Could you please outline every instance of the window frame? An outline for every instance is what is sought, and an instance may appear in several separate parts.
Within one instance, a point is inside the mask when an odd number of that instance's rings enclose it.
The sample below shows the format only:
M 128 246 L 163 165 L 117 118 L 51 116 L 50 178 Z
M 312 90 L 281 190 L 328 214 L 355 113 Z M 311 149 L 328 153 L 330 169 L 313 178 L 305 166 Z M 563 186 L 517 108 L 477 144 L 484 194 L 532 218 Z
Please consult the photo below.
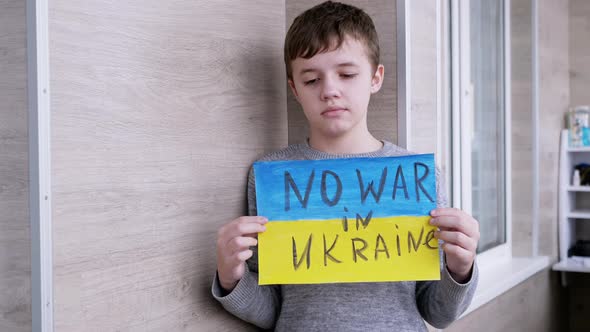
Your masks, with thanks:
M 448 127 L 441 130 L 448 132 L 445 156 L 451 171 L 447 175 L 452 206 L 472 214 L 471 189 L 471 135 L 473 123 L 473 87 L 470 82 L 470 20 L 469 1 L 450 0 L 443 10 L 447 10 L 446 19 L 442 20 L 442 28 L 448 30 L 442 34 L 448 33 L 448 42 L 445 46 L 449 47 L 445 69 L 447 70 L 447 88 L 442 91 L 448 95 L 445 105 L 448 109 L 443 111 L 448 119 Z M 511 154 L 512 149 L 511 134 L 511 104 L 510 93 L 511 89 L 510 26 L 510 0 L 503 0 L 503 15 L 504 73 L 503 77 L 504 107 L 504 130 L 503 134 L 504 144 L 504 198 L 505 214 L 504 218 L 505 228 L 505 242 L 478 254 L 478 262 L 481 269 L 512 258 L 512 219 Z
M 512 249 L 513 233 L 512 222 L 512 187 L 510 181 L 512 177 L 512 162 L 511 153 L 512 149 L 511 132 L 511 66 L 510 61 L 506 61 L 505 68 L 505 102 L 506 106 L 505 123 L 505 160 L 506 166 L 505 173 L 506 243 L 478 254 L 476 259 L 479 270 L 479 284 L 471 304 L 461 316 L 467 315 L 521 283 L 540 271 L 550 266 L 551 258 L 547 256 L 538 256 L 535 248 L 538 241 L 537 218 L 533 215 L 532 243 L 533 249 L 533 256 L 519 257 L 513 256 Z M 450 155 L 451 137 L 453 133 L 450 123 L 451 97 L 451 61 L 457 66 L 459 62 L 459 54 L 451 52 L 451 41 L 454 33 L 456 39 L 460 30 L 458 25 L 451 26 L 451 12 L 460 10 L 460 3 L 463 3 L 463 12 L 469 12 L 465 1 L 455 0 L 437 0 L 437 128 L 437 162 L 440 166 L 446 183 L 447 197 L 451 198 L 450 202 L 451 206 L 460 207 L 454 203 L 462 195 L 459 178 L 451 176 L 453 164 L 460 165 L 460 161 Z M 505 58 L 510 59 L 511 50 L 510 45 L 510 15 L 511 0 L 504 0 L 504 25 Z M 536 28 L 536 22 L 538 13 L 535 0 L 532 5 L 533 25 L 532 41 L 533 49 L 533 86 L 538 75 L 536 46 L 538 42 Z M 535 185 L 532 189 L 534 200 L 537 196 Z M 533 92 L 533 106 L 536 102 L 537 94 Z M 535 150 L 537 143 L 537 138 L 534 138 L 533 146 Z M 462 141 L 455 140 L 458 147 Z M 534 105 L 533 113 L 538 112 Z

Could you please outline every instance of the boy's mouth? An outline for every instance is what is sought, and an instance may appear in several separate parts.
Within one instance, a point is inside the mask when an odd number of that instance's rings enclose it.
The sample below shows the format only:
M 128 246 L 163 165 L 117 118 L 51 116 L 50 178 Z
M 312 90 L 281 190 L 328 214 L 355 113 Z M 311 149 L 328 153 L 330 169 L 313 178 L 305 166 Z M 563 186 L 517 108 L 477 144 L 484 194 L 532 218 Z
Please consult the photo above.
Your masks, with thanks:
M 322 112 L 321 115 L 326 116 L 336 116 L 346 111 L 347 111 L 347 109 L 343 107 L 330 107 Z

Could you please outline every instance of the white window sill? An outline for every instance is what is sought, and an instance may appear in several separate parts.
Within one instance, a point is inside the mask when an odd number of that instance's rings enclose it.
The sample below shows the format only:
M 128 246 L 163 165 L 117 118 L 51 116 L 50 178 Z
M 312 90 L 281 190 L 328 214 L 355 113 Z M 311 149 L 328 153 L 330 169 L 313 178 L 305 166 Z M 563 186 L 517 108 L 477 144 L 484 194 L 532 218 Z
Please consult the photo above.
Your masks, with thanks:
M 470 307 L 463 313 L 462 317 L 479 308 L 532 276 L 538 272 L 550 266 L 550 258 L 547 256 L 539 256 L 535 257 L 518 257 L 508 258 L 492 263 L 494 264 L 479 265 L 479 283 Z

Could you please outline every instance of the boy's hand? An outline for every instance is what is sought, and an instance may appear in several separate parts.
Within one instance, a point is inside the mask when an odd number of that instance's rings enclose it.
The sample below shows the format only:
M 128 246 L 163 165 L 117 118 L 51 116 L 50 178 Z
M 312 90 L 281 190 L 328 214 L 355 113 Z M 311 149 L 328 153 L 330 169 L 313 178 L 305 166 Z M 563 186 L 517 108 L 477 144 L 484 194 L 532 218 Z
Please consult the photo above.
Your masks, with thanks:
M 228 291 L 232 290 L 243 276 L 246 268 L 245 261 L 250 258 L 254 253 L 248 248 L 257 245 L 257 234 L 266 230 L 264 225 L 267 221 L 267 218 L 256 216 L 242 216 L 230 222 L 219 229 L 217 239 L 217 263 L 218 275 L 221 287 Z
M 435 233 L 435 237 L 444 241 L 442 248 L 446 257 L 446 265 L 454 280 L 460 283 L 464 283 L 470 278 L 471 272 L 476 255 L 476 249 L 480 235 L 478 222 L 472 216 L 461 210 L 453 208 L 439 208 L 431 211 L 431 224 L 438 227 L 440 230 Z

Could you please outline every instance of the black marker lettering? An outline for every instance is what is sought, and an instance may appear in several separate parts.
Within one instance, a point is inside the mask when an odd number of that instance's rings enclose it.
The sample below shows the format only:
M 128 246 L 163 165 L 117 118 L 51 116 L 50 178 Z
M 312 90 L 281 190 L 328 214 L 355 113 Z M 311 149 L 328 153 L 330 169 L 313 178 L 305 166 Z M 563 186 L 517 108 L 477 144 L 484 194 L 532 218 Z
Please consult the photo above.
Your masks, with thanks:
M 329 206 L 333 206 L 337 204 L 342 194 L 342 184 L 339 176 L 335 173 L 329 170 L 322 171 L 321 188 L 321 196 L 324 203 Z M 335 179 L 337 187 L 334 195 L 332 199 L 329 199 L 327 195 L 327 187 L 326 182 L 327 178 L 327 174 L 329 174 Z
M 390 257 L 385 241 L 381 235 L 382 234 L 378 234 L 376 240 L 375 251 L 374 255 L 374 259 L 377 260 L 378 258 L 378 253 L 381 252 L 385 252 L 386 255 L 389 260 Z M 379 249 L 380 243 L 382 243 L 383 249 Z
M 310 250 L 312 242 L 312 238 L 313 236 L 314 235 L 310 234 L 305 248 L 299 261 L 297 259 L 297 251 L 296 242 L 293 236 L 292 238 L 293 254 L 293 264 L 294 270 L 298 270 L 298 269 L 303 262 L 303 258 L 306 257 L 306 261 L 307 269 L 309 269 L 311 264 L 310 257 Z
M 431 240 L 435 239 L 435 242 L 438 244 L 438 242 L 435 238 L 434 235 L 435 231 L 433 230 L 431 230 L 427 233 L 424 245 L 428 247 L 430 249 L 437 249 L 439 245 L 435 246 L 431 246 L 430 243 Z
M 370 211 L 364 219 L 363 220 L 362 216 L 357 213 L 356 216 L 356 229 L 359 230 L 359 224 L 363 224 L 363 228 L 367 228 L 371 220 L 373 211 Z
M 345 233 L 346 232 L 348 231 L 348 220 L 347 216 L 343 216 L 342 222 L 342 226 Z
M 362 251 L 366 249 L 367 245 L 367 243 L 364 239 L 358 238 L 352 238 L 351 241 L 352 241 L 353 257 L 354 262 L 357 262 L 357 255 L 366 261 L 368 260 L 367 257 L 362 254 Z M 363 247 L 359 249 L 356 248 L 356 242 L 361 242 L 363 243 Z
M 366 190 L 365 190 L 361 172 L 360 170 L 356 169 L 356 171 L 359 183 L 361 196 L 361 203 L 365 203 L 366 200 L 369 193 L 371 193 L 375 199 L 376 203 L 379 203 L 380 198 L 383 191 L 387 175 L 387 167 L 384 167 L 382 173 L 379 186 L 378 192 L 376 194 L 373 188 L 374 184 L 372 180 L 368 183 Z
M 327 249 L 326 237 L 324 233 L 323 235 L 324 253 L 324 266 L 327 266 L 327 259 L 329 259 L 334 262 L 337 263 L 341 263 L 341 261 L 337 259 L 330 254 L 330 252 L 335 246 L 338 239 L 338 235 L 337 234 L 334 240 L 329 249 Z
M 397 169 L 394 185 L 392 197 L 393 201 L 394 199 L 395 201 L 397 189 L 402 189 L 403 187 L 405 199 L 409 199 L 409 196 L 405 179 L 401 165 L 399 165 Z M 398 182 L 401 178 L 402 185 L 398 187 Z
M 426 195 L 431 202 L 435 202 L 432 198 L 428 193 L 423 186 L 421 182 L 425 180 L 429 173 L 429 169 L 428 166 L 422 163 L 418 162 L 414 163 L 414 178 L 415 182 L 416 200 L 418 203 L 420 200 L 420 196 L 419 189 Z M 420 177 L 418 177 L 418 166 L 422 166 L 425 170 L 424 174 Z
M 312 170 L 307 185 L 304 198 L 302 198 L 300 192 L 291 175 L 288 171 L 285 171 L 284 178 L 285 200 L 285 211 L 290 210 L 290 192 L 289 188 L 292 188 L 299 201 L 301 202 L 303 208 L 306 208 L 309 198 L 310 194 L 315 173 L 315 170 Z
M 413 246 L 414 251 L 418 251 L 424 232 L 424 227 L 422 227 L 421 230 L 417 243 L 411 231 L 408 231 L 408 253 L 411 253 L 411 249 Z
M 401 249 L 400 242 L 400 238 L 398 233 L 396 233 L 396 240 L 397 252 L 398 256 L 401 256 Z M 399 227 L 396 223 L 396 228 L 399 232 Z

